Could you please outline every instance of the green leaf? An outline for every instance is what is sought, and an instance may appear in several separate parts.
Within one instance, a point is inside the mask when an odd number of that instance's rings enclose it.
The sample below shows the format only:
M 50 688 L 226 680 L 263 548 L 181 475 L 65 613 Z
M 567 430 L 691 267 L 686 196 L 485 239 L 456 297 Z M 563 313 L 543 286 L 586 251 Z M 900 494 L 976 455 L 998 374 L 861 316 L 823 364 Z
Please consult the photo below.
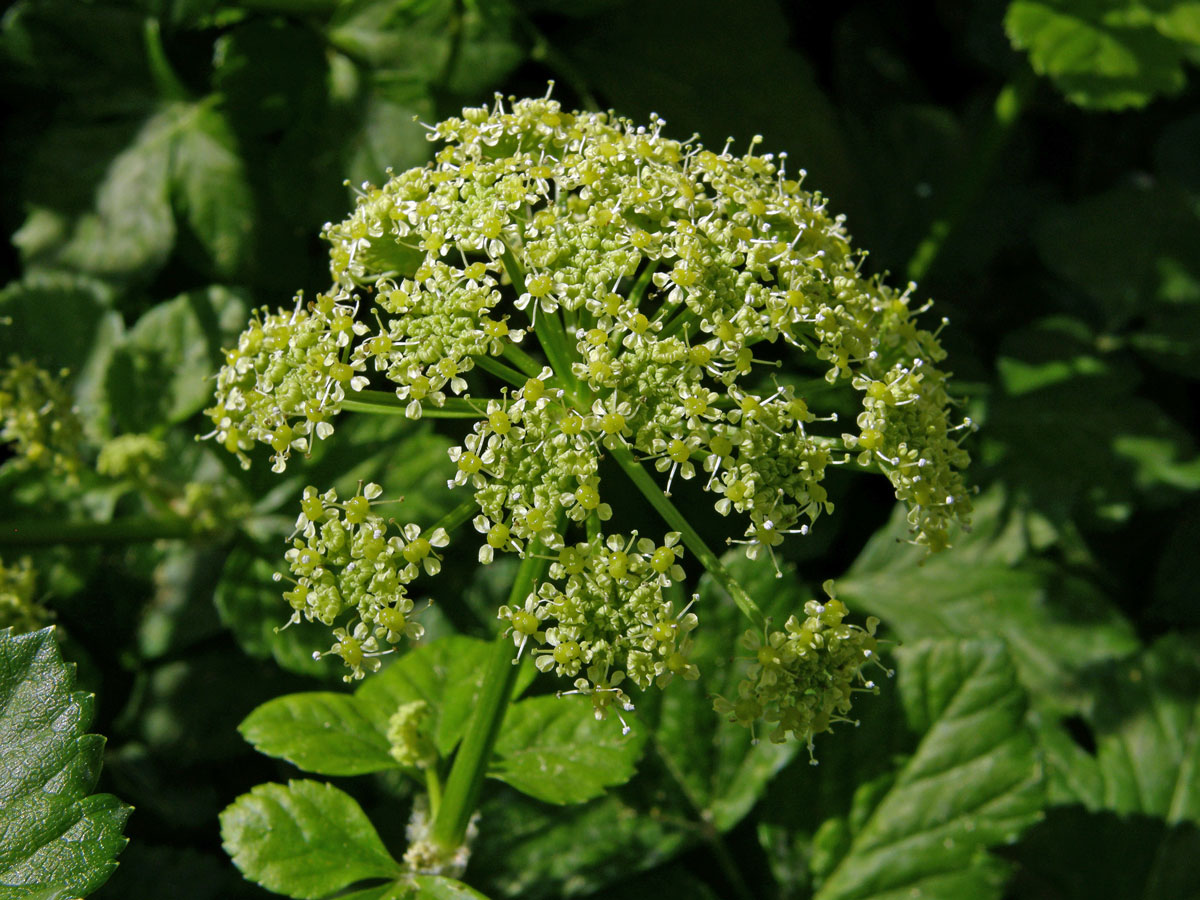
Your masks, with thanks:
M 183 421 L 213 401 L 211 377 L 222 363 L 221 348 L 232 343 L 247 321 L 247 304 L 240 296 L 220 286 L 193 291 L 151 308 L 136 322 L 114 353 L 106 379 L 109 401 L 122 431 L 139 432 Z
M 206 250 L 216 272 L 226 275 L 236 272 L 251 253 L 255 219 L 252 195 L 245 166 L 239 153 L 235 138 L 224 114 L 213 106 L 211 98 L 195 107 L 185 127 L 181 127 L 171 160 L 171 195 L 181 216 Z
M 311 781 L 291 781 L 286 785 L 262 783 L 237 799 L 220 814 L 223 847 L 247 878 L 275 892 L 304 900 L 318 900 L 361 880 L 379 878 L 394 880 L 402 874 L 402 866 L 391 857 L 364 812 L 352 797 L 328 784 Z
M 930 556 L 924 549 L 904 543 L 908 528 L 903 509 L 897 508 L 889 525 L 874 536 L 846 575 L 837 581 L 838 594 L 854 609 L 879 616 L 902 642 L 942 636 L 1004 638 L 1022 682 L 1036 700 L 1065 708 L 1075 708 L 1079 701 L 1081 675 L 1094 665 L 1134 652 L 1139 644 L 1130 623 L 1091 585 L 1040 562 L 1023 560 L 1024 517 L 1008 513 L 1006 495 L 996 490 L 979 499 L 971 535 L 963 535 L 950 551 Z
M 388 721 L 401 704 L 422 700 L 429 704 L 429 733 L 441 758 L 448 757 L 464 734 L 481 687 L 491 646 L 490 642 L 461 636 L 449 636 L 416 648 L 368 680 L 355 692 L 364 712 L 385 735 Z M 522 671 L 513 695 L 519 695 L 528 685 L 534 674 L 527 665 Z
M 1060 802 L 1078 802 L 1092 810 L 1110 810 L 1124 814 L 1135 813 L 1162 817 L 1169 823 L 1188 821 L 1200 825 L 1200 651 L 1181 635 L 1169 635 L 1138 656 L 1098 671 L 1093 677 L 1091 707 L 1083 713 L 1094 734 L 1096 747 L 1094 756 L 1070 740 L 1061 726 L 1047 726 L 1039 737 L 1046 749 L 1054 797 Z
M 62 660 L 51 628 L 19 636 L 0 631 L 0 885 L 27 890 L 31 896 L 53 897 L 58 889 L 73 897 L 89 894 L 105 882 L 116 866 L 115 858 L 127 841 L 121 832 L 131 810 L 110 794 L 91 794 L 99 775 L 105 739 L 84 733 L 93 715 L 93 696 L 72 690 L 73 674 Z
M 278 697 L 258 707 L 243 721 L 239 729 L 243 737 L 260 752 L 285 759 L 303 770 L 324 775 L 356 775 L 399 767 L 389 752 L 390 746 L 386 736 L 365 715 L 354 696 L 325 692 L 309 692 Z
M 901 693 L 911 728 L 923 735 L 914 754 L 891 779 L 862 785 L 860 821 L 850 820 L 849 842 L 816 894 L 817 900 L 921 896 L 930 898 L 999 897 L 1009 866 L 983 852 L 988 846 L 1011 841 L 1038 816 L 1042 799 L 1041 775 L 1031 736 L 1024 724 L 1025 696 L 1005 647 L 1001 642 L 944 640 L 924 642 L 898 650 Z
M 1153 15 L 1147 5 L 1135 0 L 1018 0 L 1010 5 L 1005 18 L 1005 29 L 1014 47 L 1030 53 L 1030 61 L 1036 73 L 1050 77 L 1071 102 L 1086 108 L 1115 110 L 1143 106 L 1159 95 L 1179 92 L 1186 82 L 1182 65 L 1189 43 L 1193 42 L 1194 4 L 1168 2 L 1164 11 Z
M 488 774 L 535 798 L 561 805 L 583 802 L 603 794 L 605 788 L 624 783 L 632 777 L 645 740 L 645 729 L 636 726 L 629 735 L 623 735 L 615 718 L 598 722 L 590 698 L 545 696 L 524 700 L 510 707 L 502 726 Z

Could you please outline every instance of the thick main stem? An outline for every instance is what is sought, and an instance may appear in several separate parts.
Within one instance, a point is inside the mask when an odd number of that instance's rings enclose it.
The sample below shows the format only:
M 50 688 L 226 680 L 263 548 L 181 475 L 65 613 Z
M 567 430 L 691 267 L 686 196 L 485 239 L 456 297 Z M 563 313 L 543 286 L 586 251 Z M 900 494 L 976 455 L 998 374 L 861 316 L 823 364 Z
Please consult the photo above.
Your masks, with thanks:
M 462 845 L 471 818 L 476 808 L 489 761 L 512 695 L 518 672 L 516 661 L 517 647 L 509 635 L 501 635 L 495 641 L 473 717 L 454 760 L 431 832 L 431 840 L 449 853 Z M 518 571 L 509 595 L 510 606 L 523 606 L 525 599 L 548 568 L 549 560 L 536 555 L 540 550 L 531 546 Z

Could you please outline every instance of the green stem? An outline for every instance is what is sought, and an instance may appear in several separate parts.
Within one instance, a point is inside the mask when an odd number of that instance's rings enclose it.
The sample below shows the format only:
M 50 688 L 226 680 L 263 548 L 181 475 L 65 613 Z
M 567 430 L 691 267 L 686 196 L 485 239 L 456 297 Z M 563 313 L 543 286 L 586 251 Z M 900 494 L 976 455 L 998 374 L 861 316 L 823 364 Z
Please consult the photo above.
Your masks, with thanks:
M 425 774 L 426 788 L 429 799 L 431 817 L 436 818 L 440 808 L 442 796 L 442 785 L 436 764 L 425 769 Z
M 503 351 L 503 356 L 518 369 L 529 377 L 537 377 L 541 372 L 544 366 L 514 343 L 505 343 Z
M 577 386 L 576 381 L 571 369 L 572 351 L 561 321 L 556 313 L 543 313 L 539 316 L 537 306 L 540 298 L 532 298 L 530 302 L 532 307 L 531 317 L 534 322 L 534 330 L 552 368 L 563 383 L 570 386 L 574 393 Z M 525 274 L 510 247 L 505 245 L 502 257 L 505 270 L 518 295 L 526 293 Z
M 637 461 L 626 446 L 617 446 L 611 449 L 612 457 L 625 472 L 642 494 L 672 529 L 681 533 L 684 544 L 698 559 L 712 577 L 732 598 L 741 611 L 760 629 L 765 626 L 765 616 L 746 590 L 738 583 L 683 515 L 665 495 L 654 480 Z
M 341 410 L 374 414 L 404 416 L 410 401 L 402 400 L 391 393 L 380 391 L 363 391 L 357 393 L 355 398 L 346 398 L 341 403 Z M 421 407 L 422 417 L 451 419 L 466 418 L 479 419 L 483 417 L 478 408 L 481 403 L 486 407 L 487 400 L 476 401 L 463 398 L 452 397 L 446 399 L 441 406 L 423 403 Z
M 143 37 L 148 64 L 156 88 L 161 97 L 168 101 L 182 102 L 188 99 L 188 91 L 171 66 L 161 39 L 161 27 L 157 18 L 149 18 L 144 22 Z
M 474 358 L 476 364 L 479 368 L 508 383 L 518 388 L 523 387 L 527 379 L 521 372 L 489 356 L 479 356 Z
M 476 808 L 491 754 L 512 695 L 519 668 L 515 663 L 517 648 L 511 636 L 502 634 L 495 641 L 473 717 L 454 760 L 431 832 L 432 841 L 449 853 L 462 845 L 471 818 Z M 509 595 L 509 606 L 521 606 L 549 566 L 549 560 L 536 555 L 538 551 L 531 544 L 518 570 Z
M 445 515 L 432 526 L 424 532 L 423 536 L 427 538 L 439 528 L 443 528 L 449 534 L 468 521 L 479 511 L 476 502 L 473 498 L 464 501 Z
M 940 217 L 933 222 L 928 233 L 917 246 L 907 266 L 907 275 L 910 281 L 919 281 L 926 275 L 940 254 L 948 238 L 968 211 L 975 206 L 981 194 L 992 178 L 997 164 L 1023 108 L 1028 101 L 1036 81 L 1031 69 L 1026 68 L 1016 80 L 1005 85 L 997 95 L 992 118 L 959 176 Z
M 41 546 L 58 544 L 123 543 L 149 542 L 162 539 L 207 540 L 219 538 L 227 530 L 200 527 L 191 520 L 179 517 L 165 518 L 132 517 L 108 522 L 45 520 L 11 520 L 0 524 L 0 546 Z

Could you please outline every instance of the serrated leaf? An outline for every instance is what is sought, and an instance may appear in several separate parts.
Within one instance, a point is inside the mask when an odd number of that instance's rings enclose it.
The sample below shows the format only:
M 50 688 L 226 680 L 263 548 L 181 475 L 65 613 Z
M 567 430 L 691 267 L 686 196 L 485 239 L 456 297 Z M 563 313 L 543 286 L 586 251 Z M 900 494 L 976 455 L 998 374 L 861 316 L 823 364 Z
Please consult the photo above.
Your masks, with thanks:
M 223 287 L 215 286 L 181 295 L 151 308 L 136 322 L 114 353 L 105 381 L 112 411 L 124 432 L 148 431 L 164 423 L 173 424 L 183 421 L 213 401 L 211 377 L 223 362 L 221 348 L 230 345 L 247 322 L 248 308 L 242 297 Z
M 324 692 L 308 692 L 278 697 L 256 708 L 239 726 L 242 736 L 260 752 L 285 759 L 303 770 L 324 775 L 357 775 L 398 767 L 398 763 L 389 753 L 390 745 L 385 734 L 376 728 L 352 695 Z
M 854 832 L 847 851 L 817 892 L 817 900 L 908 897 L 951 898 L 998 896 L 1007 875 L 1007 864 L 982 852 L 991 845 L 1011 841 L 1038 816 L 1042 801 L 1041 776 L 1031 736 L 1024 723 L 1025 695 L 1004 645 L 998 641 L 925 641 L 898 651 L 901 693 L 911 727 L 924 736 L 884 795 L 870 798 L 870 813 Z
M 251 253 L 255 218 L 252 195 L 245 166 L 241 158 L 234 135 L 223 113 L 215 108 L 211 99 L 196 105 L 175 141 L 170 170 L 171 194 L 182 217 L 206 250 L 216 272 L 227 275 L 235 272 Z
M 1091 708 L 1085 714 L 1095 736 L 1096 750 L 1094 757 L 1064 736 L 1062 728 L 1048 728 L 1040 738 L 1048 750 L 1048 762 L 1057 798 L 1064 802 L 1080 802 L 1090 809 L 1160 816 L 1170 823 L 1188 821 L 1200 825 L 1200 653 L 1192 643 L 1177 635 L 1167 636 L 1136 657 L 1093 673 Z
M 262 783 L 237 799 L 221 813 L 221 831 L 224 848 L 244 875 L 267 889 L 303 900 L 318 900 L 359 881 L 375 878 L 393 880 L 403 874 L 403 868 L 391 856 L 355 799 L 331 785 L 312 781 L 291 781 L 286 785 Z
M 583 802 L 603 794 L 605 788 L 624 783 L 632 777 L 645 741 L 645 729 L 635 726 L 629 735 L 622 734 L 614 717 L 602 722 L 595 718 L 593 705 L 588 698 L 546 696 L 527 699 L 511 706 L 504 720 L 488 774 L 535 798 L 561 805 Z
M 441 757 L 447 758 L 464 734 L 485 676 L 491 648 L 490 642 L 461 636 L 448 636 L 412 650 L 378 674 L 366 680 L 356 693 L 362 709 L 375 723 L 377 728 L 386 734 L 388 720 L 401 704 L 423 699 L 429 708 L 428 731 Z M 526 665 L 519 677 L 514 696 L 519 695 L 527 686 L 535 673 Z
M 1122 3 L 1097 0 L 1019 0 L 1010 5 L 1005 18 L 1005 28 L 1014 47 L 1028 51 L 1034 71 L 1051 78 L 1070 101 L 1085 108 L 1114 109 L 1143 106 L 1159 95 L 1178 92 L 1186 84 L 1182 65 L 1189 40 L 1189 4 L 1168 4 L 1168 11 L 1152 16 L 1144 4 L 1131 0 Z M 1171 6 L 1182 13 L 1181 21 L 1174 23 Z
M 73 675 L 61 659 L 52 628 L 18 636 L 0 631 L 0 885 L 30 892 L 34 896 L 53 896 L 60 888 L 72 896 L 84 896 L 102 885 L 116 867 L 115 858 L 127 841 L 120 833 L 131 810 L 110 794 L 92 794 L 100 769 L 105 738 L 84 733 L 93 715 L 92 695 L 72 691 Z

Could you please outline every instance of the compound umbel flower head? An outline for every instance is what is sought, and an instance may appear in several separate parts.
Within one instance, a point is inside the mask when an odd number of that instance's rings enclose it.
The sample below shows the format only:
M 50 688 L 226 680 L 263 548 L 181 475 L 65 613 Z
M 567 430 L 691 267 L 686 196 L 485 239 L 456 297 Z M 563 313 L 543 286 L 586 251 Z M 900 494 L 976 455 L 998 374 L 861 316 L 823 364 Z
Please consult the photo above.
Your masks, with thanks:
M 657 470 L 665 496 L 688 481 L 711 493 L 715 512 L 739 522 L 735 538 L 751 557 L 769 556 L 788 535 L 805 535 L 833 506 L 823 481 L 831 464 L 883 473 L 908 507 L 913 542 L 940 549 L 954 520 L 966 521 L 971 505 L 960 471 L 968 460 L 959 443 L 970 426 L 953 421 L 938 337 L 917 326 L 912 284 L 902 292 L 863 274 L 840 217 L 786 169 L 786 158 L 757 153 L 758 137 L 743 155 L 666 138 L 658 116 L 641 126 L 610 113 L 569 113 L 552 99 L 497 101 L 492 108 L 474 108 L 428 129 L 440 147 L 432 164 L 392 176 L 383 186 L 363 185 L 353 215 L 323 231 L 331 246 L 332 287 L 309 303 L 258 316 L 227 356 L 211 415 L 217 438 L 244 459 L 256 442 L 270 446 L 276 470 L 333 431 L 332 419 L 347 401 L 388 385 L 391 404 L 412 419 L 449 412 L 477 416 L 471 431 L 450 456 L 448 486 L 472 493 L 482 563 L 502 553 L 551 555 L 550 575 L 519 607 L 500 610 L 517 646 L 594 697 L 598 714 L 629 703 L 618 682 L 645 686 L 696 673 L 685 657 L 697 609 L 683 629 L 666 593 L 683 578 L 681 528 L 653 536 L 605 533 L 614 498 L 598 464 L 606 454 Z M 846 678 L 838 675 L 838 701 L 791 715 L 773 674 L 746 695 L 787 729 L 806 737 L 843 708 Z M 322 621 L 348 605 L 341 585 L 334 585 L 325 554 L 320 584 L 300 570 L 312 589 L 339 587 L 312 610 Z M 775 640 L 809 668 L 823 660 L 821 644 L 803 648 L 795 636 Z M 374 640 L 388 642 L 399 632 L 378 626 L 370 611 L 401 606 L 371 596 L 364 605 Z M 817 403 L 836 395 L 838 408 L 858 406 L 850 429 Z M 338 642 L 359 662 L 353 627 Z M 292 554 L 303 570 L 307 544 Z M 352 589 L 372 592 L 359 574 Z

